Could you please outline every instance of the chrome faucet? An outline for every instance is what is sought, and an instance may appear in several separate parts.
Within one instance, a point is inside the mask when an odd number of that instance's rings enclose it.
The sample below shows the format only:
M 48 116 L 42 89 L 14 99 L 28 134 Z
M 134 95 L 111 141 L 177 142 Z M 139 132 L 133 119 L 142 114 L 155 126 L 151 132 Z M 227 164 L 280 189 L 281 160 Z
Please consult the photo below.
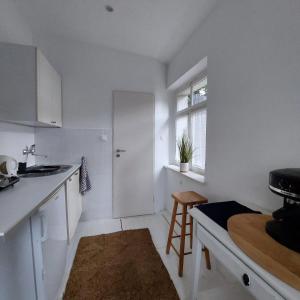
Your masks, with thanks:
M 29 148 L 27 145 L 25 149 L 23 149 L 23 155 L 28 155 L 30 154 L 36 156 L 40 156 L 46 158 L 47 158 L 47 155 L 36 154 L 36 148 L 35 144 L 31 145 Z

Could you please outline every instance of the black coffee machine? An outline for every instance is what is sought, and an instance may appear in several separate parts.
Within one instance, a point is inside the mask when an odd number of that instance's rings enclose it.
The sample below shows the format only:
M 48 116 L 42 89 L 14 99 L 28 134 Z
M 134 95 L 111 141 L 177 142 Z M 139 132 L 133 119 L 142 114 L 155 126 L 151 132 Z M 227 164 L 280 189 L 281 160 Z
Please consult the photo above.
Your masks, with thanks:
M 283 245 L 295 251 L 300 252 L 300 168 L 292 168 L 290 169 L 279 169 L 270 172 L 269 181 L 269 187 L 271 191 L 283 197 L 284 201 L 283 207 L 273 213 L 274 220 L 267 222 L 266 227 L 266 231 L 270 236 Z

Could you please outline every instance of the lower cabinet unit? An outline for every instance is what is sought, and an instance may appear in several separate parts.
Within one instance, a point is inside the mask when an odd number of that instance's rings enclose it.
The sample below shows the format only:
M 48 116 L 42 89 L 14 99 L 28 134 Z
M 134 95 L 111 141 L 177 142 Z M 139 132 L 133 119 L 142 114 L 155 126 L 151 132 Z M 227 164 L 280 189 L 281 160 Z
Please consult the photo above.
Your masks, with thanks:
M 59 189 L 52 193 L 34 213 L 16 226 L 4 236 L 0 236 L 0 300 L 54 300 L 61 299 L 64 282 L 68 272 L 67 264 L 69 255 L 76 245 L 74 237 L 82 211 L 82 197 L 79 191 L 79 170 L 78 170 L 66 180 Z
M 32 252 L 31 231 L 30 220 L 26 219 L 12 230 L 11 232 L 4 237 L 0 237 L 0 299 L 7 300 L 32 300 L 37 299 L 35 286 L 34 269 L 34 265 Z
M 47 200 L 31 218 L 34 265 L 37 300 L 53 300 L 60 299 L 64 277 L 66 274 L 67 256 L 71 247 L 70 243 L 76 231 L 82 210 L 82 197 L 79 191 L 79 169 L 72 176 L 65 181 L 64 185 Z
M 58 299 L 60 295 L 58 295 L 65 272 L 68 244 L 66 210 L 65 189 L 63 186 L 59 191 L 52 196 L 39 210 L 32 218 L 34 254 L 35 263 L 36 279 L 38 299 L 45 300 L 43 299 L 51 300 Z
M 79 187 L 79 170 L 73 174 L 66 182 L 66 186 L 67 208 L 68 229 L 68 233 L 69 241 L 71 241 L 74 235 L 82 212 L 82 195 L 80 194 Z

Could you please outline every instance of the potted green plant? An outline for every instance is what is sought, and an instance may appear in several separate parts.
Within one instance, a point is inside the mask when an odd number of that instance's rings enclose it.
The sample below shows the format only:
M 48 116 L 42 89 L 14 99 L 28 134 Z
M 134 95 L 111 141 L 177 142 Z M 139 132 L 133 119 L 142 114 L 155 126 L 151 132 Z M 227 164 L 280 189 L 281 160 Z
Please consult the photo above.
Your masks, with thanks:
M 189 162 L 191 161 L 193 154 L 194 150 L 193 149 L 192 143 L 189 138 L 186 134 L 183 134 L 181 138 L 177 141 L 178 151 L 179 149 L 180 165 L 180 172 L 188 172 L 189 170 Z

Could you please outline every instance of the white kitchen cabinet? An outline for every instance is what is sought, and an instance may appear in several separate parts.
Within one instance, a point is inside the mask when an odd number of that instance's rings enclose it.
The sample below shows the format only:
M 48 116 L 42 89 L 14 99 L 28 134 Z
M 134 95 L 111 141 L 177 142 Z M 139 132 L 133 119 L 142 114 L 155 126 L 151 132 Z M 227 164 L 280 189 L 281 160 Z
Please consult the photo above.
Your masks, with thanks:
M 66 184 L 67 206 L 68 231 L 69 242 L 71 240 L 72 240 L 76 230 L 82 211 L 82 195 L 80 194 L 79 187 L 79 170 L 78 170 L 67 180 Z
M 39 122 L 41 122 L 61 127 L 62 125 L 62 118 L 61 116 L 62 112 L 61 89 L 61 78 L 55 70 L 50 64 L 40 50 L 37 49 L 37 87 L 37 115 Z
M 30 220 L 26 219 L 5 236 L 0 238 L 0 299 L 11 300 L 21 299 L 24 300 L 37 300 L 35 287 L 34 268 L 31 238 L 31 229 Z
M 0 120 L 24 125 L 40 127 L 62 127 L 62 84 L 60 75 L 54 69 L 40 50 L 35 47 L 14 44 L 0 43 L 0 88 L 1 92 L 0 103 Z
M 42 300 L 46 299 L 51 300 L 59 298 L 59 293 L 65 272 L 68 248 L 67 227 L 65 192 L 65 188 L 63 186 L 59 191 L 54 194 L 39 210 L 32 218 L 34 254 L 36 279 L 38 299 Z

